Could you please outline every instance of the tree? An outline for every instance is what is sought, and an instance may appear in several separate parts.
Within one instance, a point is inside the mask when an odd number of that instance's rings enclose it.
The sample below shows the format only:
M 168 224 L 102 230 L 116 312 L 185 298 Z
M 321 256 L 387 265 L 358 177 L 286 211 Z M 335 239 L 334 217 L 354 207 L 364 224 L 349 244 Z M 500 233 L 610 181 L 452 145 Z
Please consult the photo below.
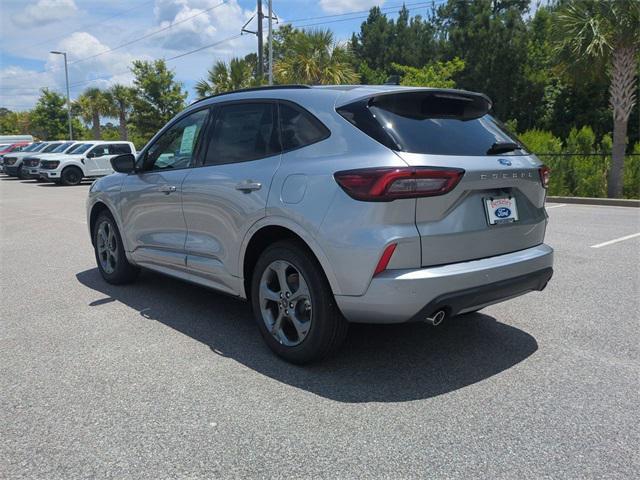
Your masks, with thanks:
M 627 142 L 628 120 L 636 100 L 635 91 L 635 81 L 640 43 L 640 2 L 625 0 L 613 0 L 604 2 L 597 0 L 569 0 L 557 13 L 556 24 L 557 48 L 561 57 L 570 57 L 567 63 L 589 62 L 592 68 L 597 68 L 599 64 L 605 66 L 610 79 L 609 90 L 609 102 L 613 112 L 613 138 L 612 157 L 607 193 L 609 197 L 619 197 L 623 194 L 624 158 Z
M 96 87 L 90 87 L 81 94 L 76 101 L 81 116 L 84 121 L 91 124 L 92 128 L 92 135 L 95 140 L 101 139 L 100 120 L 101 116 L 109 116 L 112 112 L 112 101 L 108 93 L 103 91 Z
M 131 108 L 134 92 L 132 88 L 119 84 L 113 84 L 108 91 L 111 102 L 111 109 L 114 114 L 116 114 L 119 120 L 119 134 L 120 140 L 128 140 L 128 131 L 127 127 L 128 117 Z
M 32 134 L 39 138 L 52 140 L 65 138 L 68 134 L 68 120 L 66 108 L 66 99 L 57 93 L 43 88 L 40 96 L 30 116 L 30 125 Z
M 3 107 L 0 110 L 0 135 L 8 135 L 27 134 L 31 131 L 30 126 L 30 111 L 25 111 L 15 112 Z
M 137 60 L 133 62 L 132 71 L 134 75 L 134 93 L 130 118 L 136 137 L 136 143 L 145 143 L 165 124 L 185 107 L 187 92 L 182 90 L 182 84 L 174 80 L 174 72 L 168 69 L 164 60 L 146 61 Z
M 328 30 L 313 30 L 309 31 L 297 30 L 292 35 L 289 46 L 283 53 L 281 58 L 274 63 L 274 74 L 279 83 L 326 84 L 349 84 L 358 83 L 359 78 L 352 65 L 350 53 L 348 49 L 335 43 L 332 32 Z
M 453 77 L 464 69 L 465 65 L 464 61 L 456 57 L 452 61 L 446 62 L 435 62 L 426 66 L 419 68 L 392 63 L 392 69 L 401 73 L 402 76 L 400 84 L 404 86 L 415 86 L 439 88 L 454 88 L 456 84 Z
M 196 92 L 200 98 L 224 92 L 236 90 L 249 87 L 257 83 L 254 73 L 254 66 L 247 59 L 233 58 L 228 65 L 223 61 L 217 61 L 212 68 L 208 70 L 208 75 L 206 79 L 201 79 L 195 86 Z
M 525 81 L 524 68 L 527 56 L 527 26 L 523 18 L 529 7 L 529 0 L 476 0 L 472 2 L 464 0 L 451 0 L 438 10 L 437 19 L 440 43 L 443 59 L 447 61 L 459 56 L 468 67 L 456 76 L 456 83 L 461 88 L 486 93 L 493 101 L 493 112 L 500 118 L 516 118 L 521 125 L 525 123 L 521 117 L 526 111 L 522 97 L 528 93 L 530 85 Z

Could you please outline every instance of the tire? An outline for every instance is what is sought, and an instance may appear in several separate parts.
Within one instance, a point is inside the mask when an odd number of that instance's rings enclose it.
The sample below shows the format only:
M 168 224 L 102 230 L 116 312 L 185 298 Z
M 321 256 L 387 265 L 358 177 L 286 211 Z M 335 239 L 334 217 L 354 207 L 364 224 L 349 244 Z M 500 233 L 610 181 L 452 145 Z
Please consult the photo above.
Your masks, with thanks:
M 114 219 L 108 212 L 103 212 L 99 214 L 94 226 L 93 235 L 94 250 L 97 266 L 104 280 L 111 284 L 119 285 L 133 282 L 137 277 L 139 273 L 139 268 L 133 265 L 127 260 L 120 234 Z
M 61 174 L 61 183 L 66 186 L 72 186 L 80 184 L 83 178 L 83 173 L 81 169 L 77 167 L 73 166 L 68 167 L 64 168 Z
M 16 177 L 22 180 L 24 180 L 27 178 L 23 176 L 23 170 L 22 165 L 20 165 L 17 170 L 16 175 Z
M 273 352 L 287 361 L 296 364 L 304 364 L 320 360 L 334 351 L 342 344 L 347 332 L 348 324 L 337 308 L 333 294 L 321 267 L 313 255 L 302 245 L 297 242 L 283 241 L 269 246 L 261 255 L 256 264 L 252 278 L 250 296 L 256 322 L 264 339 Z M 285 287 L 281 289 L 279 277 L 284 279 Z

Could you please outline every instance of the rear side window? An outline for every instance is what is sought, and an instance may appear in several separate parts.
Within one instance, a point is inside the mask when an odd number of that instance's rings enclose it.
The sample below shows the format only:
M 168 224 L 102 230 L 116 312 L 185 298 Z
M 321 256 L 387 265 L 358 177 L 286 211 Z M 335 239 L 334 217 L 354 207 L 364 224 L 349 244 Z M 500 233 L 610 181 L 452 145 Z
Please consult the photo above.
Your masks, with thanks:
M 282 149 L 285 151 L 291 150 L 315 143 L 328 137 L 330 133 L 328 129 L 314 117 L 309 113 L 302 109 L 286 103 L 280 103 L 279 107 L 280 111 L 280 122 Z
M 279 145 L 277 131 L 275 123 L 275 103 L 259 103 L 242 103 L 223 105 L 218 109 L 209 143 L 205 160 L 205 165 L 227 164 L 254 160 L 270 156 L 279 152 Z
M 426 93 L 403 93 L 391 95 L 385 95 L 341 107 L 337 110 L 341 115 L 365 133 L 391 149 L 411 153 L 445 155 L 484 156 L 489 154 L 492 147 L 497 144 L 517 143 L 519 148 L 501 154 L 526 154 L 523 147 L 496 119 L 485 113 L 481 105 L 473 105 L 474 100 L 453 95 Z
M 130 146 L 127 144 L 111 144 L 109 145 L 108 146 L 108 150 L 110 155 L 116 155 L 132 153 L 131 150 Z

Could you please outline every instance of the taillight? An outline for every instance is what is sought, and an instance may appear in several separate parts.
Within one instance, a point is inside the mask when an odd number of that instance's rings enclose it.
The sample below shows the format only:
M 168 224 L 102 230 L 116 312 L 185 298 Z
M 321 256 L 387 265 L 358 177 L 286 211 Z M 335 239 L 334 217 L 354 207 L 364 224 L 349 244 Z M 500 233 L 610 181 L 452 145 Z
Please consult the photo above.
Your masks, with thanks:
M 546 189 L 547 189 L 549 184 L 550 178 L 550 168 L 544 165 L 539 169 L 539 173 L 542 186 Z
M 435 196 L 448 193 L 457 185 L 464 173 L 463 169 L 431 167 L 398 167 L 396 168 L 368 168 L 335 172 L 334 177 L 343 190 L 354 199 L 365 201 L 391 201 L 396 199 Z
M 392 243 L 386 247 L 376 267 L 374 272 L 374 276 L 380 273 L 386 269 L 391 258 L 394 252 L 397 245 L 396 243 Z

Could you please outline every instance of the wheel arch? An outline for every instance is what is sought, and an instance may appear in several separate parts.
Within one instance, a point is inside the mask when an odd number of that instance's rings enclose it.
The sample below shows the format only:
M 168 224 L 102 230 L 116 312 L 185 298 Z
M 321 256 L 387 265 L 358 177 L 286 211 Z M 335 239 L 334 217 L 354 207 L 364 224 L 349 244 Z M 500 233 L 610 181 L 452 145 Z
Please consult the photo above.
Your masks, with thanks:
M 340 290 L 335 275 L 328 259 L 314 238 L 298 225 L 285 219 L 277 219 L 269 218 L 269 222 L 258 222 L 247 233 L 241 247 L 238 271 L 242 274 L 243 281 L 241 283 L 242 292 L 239 292 L 243 298 L 249 298 L 251 279 L 255 264 L 261 253 L 270 245 L 278 241 L 289 239 L 297 241 L 311 252 L 320 265 L 324 274 L 327 279 L 334 294 L 339 294 Z

